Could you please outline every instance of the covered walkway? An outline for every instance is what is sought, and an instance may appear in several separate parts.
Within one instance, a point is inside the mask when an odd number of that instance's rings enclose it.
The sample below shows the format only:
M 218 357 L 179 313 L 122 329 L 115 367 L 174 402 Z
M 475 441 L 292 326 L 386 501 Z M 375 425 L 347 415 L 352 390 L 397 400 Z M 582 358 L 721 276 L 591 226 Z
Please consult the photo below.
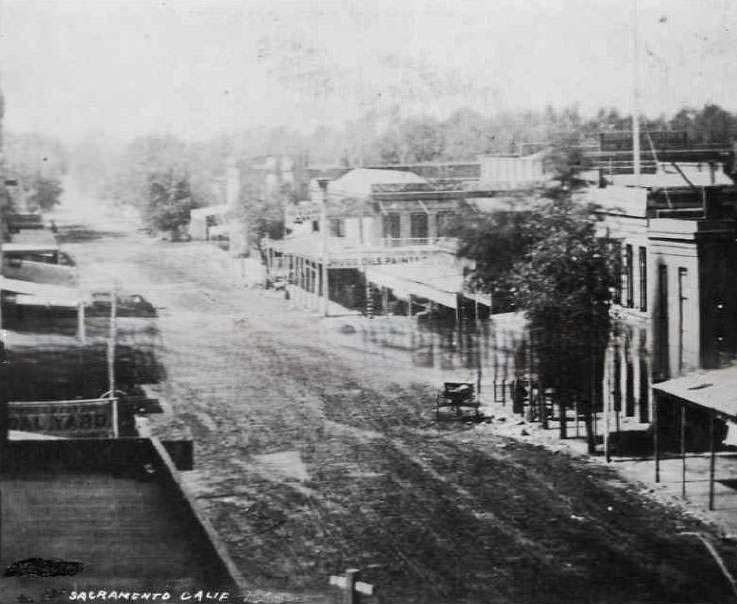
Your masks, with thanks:
M 737 425 L 737 367 L 733 366 L 722 369 L 703 371 L 663 382 L 653 386 L 654 398 L 654 459 L 655 481 L 660 483 L 663 451 L 678 451 L 681 462 L 680 472 L 681 496 L 688 497 L 689 475 L 695 470 L 708 477 L 704 481 L 707 486 L 706 502 L 709 510 L 714 510 L 717 486 L 728 495 L 737 487 L 737 478 L 725 477 L 718 473 L 717 460 L 721 461 L 719 471 L 729 467 L 732 477 L 736 468 L 734 462 L 737 457 L 735 452 Z M 704 450 L 708 450 L 708 463 L 704 456 Z

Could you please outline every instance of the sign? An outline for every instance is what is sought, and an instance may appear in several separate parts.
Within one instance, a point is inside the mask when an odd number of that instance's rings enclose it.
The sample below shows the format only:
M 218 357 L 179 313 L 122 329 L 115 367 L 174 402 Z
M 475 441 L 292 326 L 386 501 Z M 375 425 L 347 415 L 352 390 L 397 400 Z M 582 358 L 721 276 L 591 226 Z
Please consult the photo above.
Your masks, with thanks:
M 329 258 L 328 264 L 329 268 L 358 268 L 367 266 L 405 264 L 423 261 L 430 257 L 430 254 L 425 254 L 416 252 L 398 253 L 393 251 L 390 255 L 383 254 L 371 255 L 355 256 L 335 258 Z
M 93 399 L 85 400 L 34 402 L 8 402 L 8 426 L 10 430 L 38 433 L 61 437 L 109 437 L 114 434 L 113 425 L 113 407 L 115 399 Z

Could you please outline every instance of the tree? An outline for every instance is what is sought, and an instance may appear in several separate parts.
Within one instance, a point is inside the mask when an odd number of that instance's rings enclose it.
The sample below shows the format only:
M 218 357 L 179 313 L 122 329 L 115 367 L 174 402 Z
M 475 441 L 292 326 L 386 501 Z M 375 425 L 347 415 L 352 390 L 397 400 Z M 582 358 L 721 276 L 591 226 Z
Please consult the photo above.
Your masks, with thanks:
M 472 161 L 480 154 L 489 153 L 495 150 L 495 137 L 490 128 L 488 119 L 472 110 L 465 107 L 454 112 L 441 126 L 443 132 L 444 144 L 443 154 L 445 159 L 453 161 Z
M 558 185 L 538 193 L 537 201 L 531 200 L 525 210 L 497 211 L 487 216 L 464 214 L 455 232 L 460 239 L 459 254 L 477 261 L 471 278 L 494 296 L 502 296 L 507 309 L 523 310 L 529 322 L 529 330 L 539 383 L 552 389 L 561 414 L 561 436 L 566 436 L 565 409 L 574 401 L 586 417 L 589 446 L 594 447 L 591 419 L 595 401 L 600 395 L 597 377 L 601 375 L 610 328 L 609 310 L 612 292 L 619 279 L 619 261 L 608 242 L 598 236 L 596 206 L 574 202 L 571 174 L 576 171 L 569 169 L 561 172 Z
M 60 203 L 60 197 L 63 192 L 63 188 L 59 180 L 55 178 L 47 178 L 38 174 L 31 178 L 30 185 L 30 192 L 27 198 L 27 202 L 30 208 L 37 208 L 43 211 L 50 211 L 54 207 Z
M 517 211 L 498 211 L 490 213 L 479 212 L 468 206 L 463 206 L 454 222 L 449 229 L 449 234 L 459 240 L 458 256 L 475 260 L 475 268 L 470 276 L 470 280 L 473 286 L 491 293 L 494 312 L 503 312 L 516 310 L 516 301 L 513 294 L 513 286 L 510 280 L 511 269 L 515 262 L 526 254 L 534 243 L 534 232 L 530 227 L 532 219 L 529 210 Z
M 224 173 L 225 159 L 232 151 L 230 141 L 219 137 L 203 143 L 186 143 L 172 136 L 144 136 L 133 140 L 117 158 L 115 171 L 109 176 L 105 186 L 105 195 L 116 204 L 130 206 L 138 209 L 144 222 L 150 227 L 157 230 L 171 233 L 173 240 L 178 237 L 183 226 L 188 222 L 191 209 L 216 203 L 218 199 L 213 182 Z
M 235 218 L 246 225 L 249 244 L 256 246 L 263 259 L 264 253 L 262 245 L 264 238 L 279 239 L 283 238 L 285 225 L 284 219 L 286 205 L 296 201 L 295 193 L 286 184 L 280 191 L 266 195 L 256 181 L 246 178 L 243 183 L 240 193 L 240 201 Z
M 530 238 L 535 243 L 512 267 L 508 277 L 517 307 L 525 309 L 537 362 L 537 374 L 541 383 L 552 388 L 561 414 L 561 436 L 566 437 L 565 408 L 575 400 L 586 416 L 590 447 L 593 447 L 590 420 L 599 388 L 597 377 L 602 374 L 605 351 L 609 337 L 611 292 L 618 282 L 619 259 L 613 255 L 608 242 L 597 235 L 595 207 L 574 202 L 569 195 L 562 195 L 537 206 L 532 223 L 528 228 L 535 232 Z
M 730 144 L 737 134 L 737 121 L 734 115 L 715 104 L 706 104 L 702 110 L 695 115 L 693 126 L 698 142 L 703 143 L 707 143 Z
M 177 174 L 173 169 L 163 173 L 149 174 L 149 198 L 145 213 L 148 223 L 159 231 L 171 233 L 172 240 L 178 240 L 180 229 L 190 221 L 190 212 L 195 206 L 191 193 L 188 177 L 184 174 Z

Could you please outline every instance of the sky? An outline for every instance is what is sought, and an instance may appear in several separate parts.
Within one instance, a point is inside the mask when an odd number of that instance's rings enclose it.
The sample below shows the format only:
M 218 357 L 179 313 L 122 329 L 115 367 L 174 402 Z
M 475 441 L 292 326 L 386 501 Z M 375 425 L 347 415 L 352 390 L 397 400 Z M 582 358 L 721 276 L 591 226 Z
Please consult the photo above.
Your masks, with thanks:
M 628 113 L 632 109 L 635 3 L 639 36 L 641 108 L 646 115 L 671 114 L 683 105 L 699 106 L 711 101 L 737 111 L 737 15 L 732 0 L 287 0 L 0 0 L 0 81 L 6 100 L 6 128 L 18 132 L 35 131 L 54 135 L 70 142 L 97 135 L 121 140 L 142 134 L 168 132 L 194 141 L 224 132 L 259 127 L 288 126 L 308 132 L 320 124 L 338 126 L 369 111 L 443 117 L 464 105 L 485 113 L 577 104 L 583 113 L 592 113 L 600 106 L 615 106 Z

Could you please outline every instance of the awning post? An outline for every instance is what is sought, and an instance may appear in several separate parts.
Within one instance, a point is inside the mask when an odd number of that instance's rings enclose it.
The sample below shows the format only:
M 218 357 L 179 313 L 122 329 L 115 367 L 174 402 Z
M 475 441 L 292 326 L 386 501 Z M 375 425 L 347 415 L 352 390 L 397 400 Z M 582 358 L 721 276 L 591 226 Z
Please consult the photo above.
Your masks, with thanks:
M 655 480 L 656 484 L 660 482 L 660 470 L 659 447 L 659 440 L 658 436 L 659 428 L 658 421 L 659 423 L 659 399 L 657 395 L 653 397 L 653 420 L 652 424 L 653 428 L 653 437 L 654 459 Z
M 708 508 L 710 511 L 714 510 L 714 493 L 715 473 L 716 447 L 715 428 L 716 414 L 712 411 L 710 414 L 710 459 L 709 482 L 709 499 Z
M 685 428 L 686 422 L 686 407 L 684 402 L 681 402 L 680 409 L 680 449 L 682 465 L 681 480 L 682 483 L 681 488 L 681 494 L 684 499 L 686 496 L 686 447 L 685 438 L 686 432 Z

